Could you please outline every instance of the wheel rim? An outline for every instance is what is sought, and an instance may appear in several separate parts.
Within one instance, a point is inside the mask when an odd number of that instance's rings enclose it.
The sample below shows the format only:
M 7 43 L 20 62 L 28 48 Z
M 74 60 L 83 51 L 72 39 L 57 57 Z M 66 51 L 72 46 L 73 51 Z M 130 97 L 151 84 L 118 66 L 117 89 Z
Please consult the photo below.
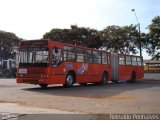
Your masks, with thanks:
M 70 87 L 73 83 L 73 77 L 70 75 L 68 75 L 67 78 L 67 83 Z

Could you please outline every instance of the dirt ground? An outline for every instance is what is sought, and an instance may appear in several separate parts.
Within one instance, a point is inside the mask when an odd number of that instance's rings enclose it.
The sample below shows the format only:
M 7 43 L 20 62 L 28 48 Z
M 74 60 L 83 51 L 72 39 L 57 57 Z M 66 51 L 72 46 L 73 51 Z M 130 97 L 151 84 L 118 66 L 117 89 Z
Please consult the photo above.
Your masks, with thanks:
M 125 114 L 130 113 L 160 113 L 160 80 L 140 80 L 133 84 L 128 82 L 114 83 L 110 83 L 104 86 L 96 86 L 91 84 L 87 86 L 82 86 L 76 85 L 70 88 L 64 88 L 60 85 L 49 86 L 47 89 L 42 89 L 38 86 L 26 84 L 16 84 L 15 79 L 4 79 L 0 78 L 0 113 L 4 112 L 19 113 L 25 114 L 29 113 L 33 114 L 40 113 L 54 113 L 65 114 L 76 113 L 94 114 L 121 113 Z

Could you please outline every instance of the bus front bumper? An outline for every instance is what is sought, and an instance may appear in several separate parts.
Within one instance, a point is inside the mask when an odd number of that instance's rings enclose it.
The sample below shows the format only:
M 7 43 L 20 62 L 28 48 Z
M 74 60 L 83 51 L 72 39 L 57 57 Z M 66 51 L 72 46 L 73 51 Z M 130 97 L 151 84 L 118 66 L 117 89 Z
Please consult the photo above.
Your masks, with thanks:
M 37 78 L 17 78 L 16 81 L 18 83 L 22 83 L 35 84 L 47 84 L 47 79 Z

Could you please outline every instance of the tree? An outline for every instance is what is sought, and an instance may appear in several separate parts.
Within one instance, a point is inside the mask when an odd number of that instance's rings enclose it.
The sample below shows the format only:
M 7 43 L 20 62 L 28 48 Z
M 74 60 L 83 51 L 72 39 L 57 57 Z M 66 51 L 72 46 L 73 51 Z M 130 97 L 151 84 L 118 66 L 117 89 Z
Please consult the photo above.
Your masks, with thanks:
M 13 33 L 2 31 L 0 31 L 0 57 L 1 61 L 3 59 L 13 58 L 13 56 L 15 55 L 11 54 L 11 50 L 12 46 L 18 44 L 20 41 L 20 39 Z
M 129 54 L 130 52 L 134 53 L 134 54 L 138 52 L 136 48 L 138 47 L 138 31 L 136 30 L 136 26 L 132 25 L 128 26 L 123 26 L 123 27 L 112 25 L 113 26 L 109 26 L 105 28 L 105 29 L 101 31 L 101 39 L 103 42 L 103 47 L 107 49 L 105 50 L 108 50 L 116 52 L 125 54 Z
M 53 29 L 49 32 L 45 33 L 43 36 L 43 38 L 52 40 L 62 42 L 66 42 L 69 38 L 68 37 L 69 33 L 69 29 L 60 29 L 57 28 Z
M 76 25 L 71 25 L 71 28 L 69 29 L 53 29 L 49 32 L 45 33 L 42 38 L 49 39 L 56 41 L 63 42 L 74 44 L 82 46 L 85 46 L 93 48 L 100 48 L 102 44 L 101 39 L 100 41 L 100 36 L 98 31 L 94 29 L 83 27 L 79 27 Z
M 152 59 L 159 60 L 160 60 L 160 16 L 157 16 L 153 18 L 151 24 L 148 26 L 149 32 L 147 35 L 147 40 L 146 45 L 147 53 L 152 56 Z

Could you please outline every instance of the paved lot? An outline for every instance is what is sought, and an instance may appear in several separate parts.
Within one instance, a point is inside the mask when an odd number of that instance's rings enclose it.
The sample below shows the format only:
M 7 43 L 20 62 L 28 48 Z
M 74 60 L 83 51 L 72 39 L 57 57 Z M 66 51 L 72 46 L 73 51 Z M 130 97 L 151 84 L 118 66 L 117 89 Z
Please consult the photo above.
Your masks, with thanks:
M 23 113 L 21 114 L 32 113 L 63 113 L 67 114 L 74 113 L 86 113 L 90 114 L 113 113 L 160 113 L 160 80 L 140 80 L 133 84 L 126 82 L 118 83 L 116 84 L 110 83 L 104 86 L 93 86 L 95 85 L 81 86 L 77 85 L 71 88 L 63 88 L 61 85 L 57 86 L 50 86 L 46 90 L 42 89 L 38 86 L 25 84 L 16 84 L 14 79 L 0 79 L 0 112 Z

